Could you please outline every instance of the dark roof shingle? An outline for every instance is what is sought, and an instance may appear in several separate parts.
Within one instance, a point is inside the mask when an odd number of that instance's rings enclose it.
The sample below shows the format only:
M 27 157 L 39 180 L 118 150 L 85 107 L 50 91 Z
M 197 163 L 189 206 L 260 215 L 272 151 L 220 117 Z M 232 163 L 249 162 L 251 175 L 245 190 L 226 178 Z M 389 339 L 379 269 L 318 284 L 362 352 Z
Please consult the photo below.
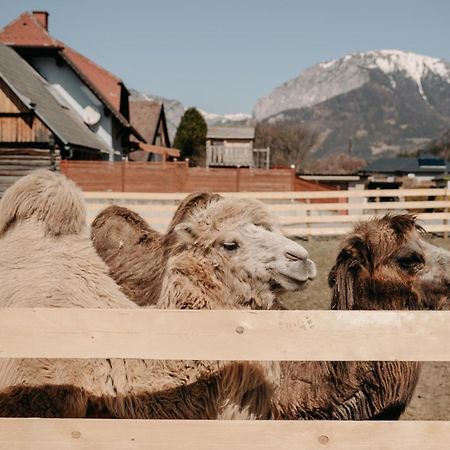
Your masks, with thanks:
M 0 76 L 15 93 L 27 108 L 34 110 L 36 114 L 57 137 L 66 145 L 72 145 L 94 149 L 109 151 L 108 145 L 93 132 L 88 127 L 75 112 L 58 101 L 52 93 L 48 84 L 35 70 L 12 49 L 0 43 Z

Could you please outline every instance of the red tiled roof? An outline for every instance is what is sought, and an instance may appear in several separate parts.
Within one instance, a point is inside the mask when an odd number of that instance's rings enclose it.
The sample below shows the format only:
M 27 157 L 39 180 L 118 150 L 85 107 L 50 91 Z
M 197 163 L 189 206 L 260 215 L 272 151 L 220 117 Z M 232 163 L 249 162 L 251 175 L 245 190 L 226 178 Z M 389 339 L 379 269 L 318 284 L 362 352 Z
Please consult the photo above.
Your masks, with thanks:
M 114 75 L 91 60 L 69 47 L 64 45 L 63 53 L 78 69 L 81 72 L 88 78 L 98 91 L 100 91 L 105 98 L 108 99 L 112 106 L 120 112 L 121 86 L 122 80 Z
M 0 42 L 13 47 L 53 47 L 62 49 L 63 53 L 70 61 L 92 84 L 99 93 L 119 112 L 120 110 L 121 86 L 122 80 L 105 69 L 99 66 L 91 60 L 77 52 L 60 41 L 50 36 L 43 23 L 39 20 L 35 14 L 26 12 L 0 30 Z
M 0 30 L 0 41 L 6 45 L 13 46 L 25 46 L 38 47 L 42 46 L 47 47 L 55 47 L 57 48 L 65 45 L 51 37 L 40 21 L 31 13 L 25 12 Z

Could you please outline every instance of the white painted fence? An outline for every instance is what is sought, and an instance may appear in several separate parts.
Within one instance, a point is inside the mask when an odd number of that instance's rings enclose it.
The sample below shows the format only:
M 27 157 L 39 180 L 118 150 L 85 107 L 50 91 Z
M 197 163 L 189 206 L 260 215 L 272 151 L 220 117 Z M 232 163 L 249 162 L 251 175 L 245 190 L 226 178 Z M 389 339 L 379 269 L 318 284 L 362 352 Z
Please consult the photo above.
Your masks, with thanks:
M 360 190 L 307 192 L 251 192 L 222 193 L 227 197 L 257 198 L 265 202 L 274 215 L 278 217 L 286 234 L 292 236 L 300 236 L 341 235 L 347 233 L 355 222 L 367 219 L 374 215 L 390 212 L 414 212 L 418 217 L 419 222 L 427 231 L 447 234 L 450 230 L 450 190 L 443 189 Z M 111 204 L 123 205 L 141 214 L 155 229 L 162 231 L 166 228 L 178 204 L 187 194 L 183 193 L 120 193 L 86 192 L 85 197 L 88 203 L 88 216 L 92 220 L 100 210 Z

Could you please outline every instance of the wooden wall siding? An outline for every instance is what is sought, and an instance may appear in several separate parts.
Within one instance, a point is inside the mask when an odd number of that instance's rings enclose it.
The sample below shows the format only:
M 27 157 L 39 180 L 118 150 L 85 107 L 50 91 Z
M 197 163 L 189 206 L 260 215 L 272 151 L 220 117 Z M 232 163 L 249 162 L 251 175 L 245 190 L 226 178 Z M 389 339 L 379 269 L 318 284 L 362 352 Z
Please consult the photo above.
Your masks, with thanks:
M 15 95 L 5 83 L 0 78 L 0 143 L 7 143 L 48 142 L 49 136 L 49 130 L 37 117 L 20 103 Z
M 246 191 L 263 191 L 267 192 L 282 191 L 290 191 L 294 189 L 294 173 L 292 169 L 278 169 L 266 170 L 262 169 L 210 168 L 190 168 L 184 162 L 164 163 L 118 162 L 112 163 L 101 161 L 61 161 L 61 172 L 75 181 L 84 191 L 140 192 L 163 192 L 167 193 L 180 192 L 207 191 L 233 192 Z
M 53 155 L 49 149 L 19 148 L 20 149 L 8 148 L 0 148 L 0 198 L 6 189 L 21 177 L 36 169 L 43 169 L 58 170 L 59 162 L 59 151 L 55 151 Z

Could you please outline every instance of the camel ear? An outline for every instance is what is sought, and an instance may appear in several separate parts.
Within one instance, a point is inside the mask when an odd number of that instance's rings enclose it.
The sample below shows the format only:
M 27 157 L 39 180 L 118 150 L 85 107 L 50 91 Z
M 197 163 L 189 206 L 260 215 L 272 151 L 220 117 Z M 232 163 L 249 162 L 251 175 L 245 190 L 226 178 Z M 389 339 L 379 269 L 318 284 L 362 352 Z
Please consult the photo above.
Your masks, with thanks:
M 176 235 L 187 244 L 191 244 L 194 243 L 195 239 L 196 239 L 197 235 L 194 230 L 194 228 L 192 224 L 188 222 L 181 222 L 174 227 L 174 231 L 178 234 Z

